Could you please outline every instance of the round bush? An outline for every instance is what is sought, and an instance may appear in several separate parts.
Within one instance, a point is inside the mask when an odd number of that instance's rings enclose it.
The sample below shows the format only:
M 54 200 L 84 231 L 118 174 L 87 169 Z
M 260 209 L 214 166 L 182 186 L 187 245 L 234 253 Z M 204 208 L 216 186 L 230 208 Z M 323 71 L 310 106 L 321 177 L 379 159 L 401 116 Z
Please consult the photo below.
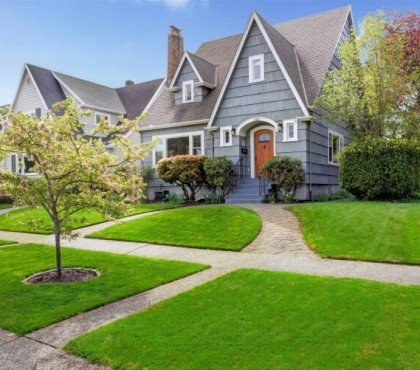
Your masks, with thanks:
M 220 156 L 222 157 L 207 158 L 204 163 L 204 168 L 206 175 L 206 179 L 207 185 L 212 192 L 220 197 L 221 200 L 224 200 L 226 196 L 231 190 L 231 184 L 229 176 L 232 166 L 232 162 L 225 156 Z
M 301 162 L 299 159 L 286 156 L 275 156 L 266 161 L 263 165 L 260 172 L 261 176 L 265 177 L 274 184 L 276 184 L 276 191 L 280 198 L 286 203 L 290 202 L 294 199 L 297 188 L 305 181 L 305 174 Z
M 419 192 L 420 186 L 420 149 L 419 142 L 414 140 L 399 139 L 369 138 L 362 141 L 357 141 L 352 143 L 345 148 L 340 159 L 339 179 L 341 187 L 355 196 L 360 199 L 373 200 L 394 200 L 411 198 Z

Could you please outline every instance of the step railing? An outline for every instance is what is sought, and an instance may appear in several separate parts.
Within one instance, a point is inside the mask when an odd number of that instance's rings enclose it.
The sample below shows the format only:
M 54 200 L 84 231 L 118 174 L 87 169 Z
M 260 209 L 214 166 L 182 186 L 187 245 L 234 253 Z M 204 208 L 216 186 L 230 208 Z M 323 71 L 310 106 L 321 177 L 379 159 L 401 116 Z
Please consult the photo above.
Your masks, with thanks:
M 268 187 L 271 183 L 264 177 L 260 176 L 258 177 L 259 181 L 259 195 L 261 196 L 265 195 Z
M 233 190 L 233 189 L 237 187 L 240 181 L 240 180 L 244 178 L 246 173 L 246 167 L 244 164 L 244 158 L 241 157 L 234 165 L 230 168 L 228 176 L 229 178 L 229 192 L 230 194 Z

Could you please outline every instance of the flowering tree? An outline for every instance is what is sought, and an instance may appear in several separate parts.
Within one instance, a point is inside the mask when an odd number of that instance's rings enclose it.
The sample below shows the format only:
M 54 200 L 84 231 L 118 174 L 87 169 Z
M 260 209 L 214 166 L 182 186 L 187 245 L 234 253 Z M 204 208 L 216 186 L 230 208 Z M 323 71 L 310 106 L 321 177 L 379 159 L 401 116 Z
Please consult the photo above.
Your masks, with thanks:
M 119 217 L 127 211 L 129 204 L 138 201 L 142 194 L 143 183 L 137 162 L 146 156 L 152 145 L 135 145 L 126 137 L 125 132 L 138 129 L 138 120 L 130 120 L 122 118 L 119 125 L 113 125 L 102 119 L 90 133 L 84 133 L 85 125 L 80 118 L 91 114 L 80 110 L 71 98 L 57 104 L 45 116 L 38 118 L 21 113 L 17 114 L 7 113 L 7 125 L 0 137 L 0 160 L 13 153 L 27 157 L 33 164 L 32 172 L 36 173 L 36 177 L 29 177 L 2 170 L 0 174 L 0 189 L 11 195 L 17 205 L 39 206 L 45 209 L 52 221 L 51 232 L 55 233 L 56 260 L 58 280 L 62 275 L 61 250 L 61 238 L 75 236 L 71 231 L 71 222 L 76 212 L 87 209 L 98 211 L 109 219 Z
M 325 109 L 330 119 L 345 123 L 356 137 L 372 136 L 377 137 L 420 137 L 419 116 L 419 52 L 420 44 L 418 15 L 389 15 L 379 12 L 365 17 L 360 26 L 360 35 L 352 34 L 350 39 L 342 44 L 339 50 L 341 62 L 341 68 L 331 70 L 327 75 L 320 96 L 317 100 L 317 104 Z

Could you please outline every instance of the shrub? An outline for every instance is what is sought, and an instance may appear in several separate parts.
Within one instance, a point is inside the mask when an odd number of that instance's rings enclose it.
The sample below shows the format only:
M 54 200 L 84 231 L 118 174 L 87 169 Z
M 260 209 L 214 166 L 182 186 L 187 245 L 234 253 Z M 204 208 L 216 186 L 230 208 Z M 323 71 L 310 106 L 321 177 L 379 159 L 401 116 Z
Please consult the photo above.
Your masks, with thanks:
M 170 193 L 166 195 L 165 200 L 170 204 L 180 204 L 184 202 L 184 198 L 182 196 L 178 196 L 178 195 L 174 193 Z
M 194 202 L 197 193 L 206 182 L 206 178 L 204 170 L 204 162 L 206 158 L 205 156 L 197 155 L 181 155 L 159 160 L 157 167 L 157 171 L 160 179 L 170 184 L 179 186 L 182 188 L 186 202 Z
M 276 185 L 276 190 L 279 197 L 281 199 L 286 203 L 290 202 L 294 199 L 297 187 L 303 183 L 305 176 L 301 161 L 299 159 L 285 156 L 275 156 L 265 162 L 261 169 L 260 174 Z
M 420 176 L 420 143 L 414 140 L 398 139 L 372 138 L 368 138 L 361 141 L 357 141 L 352 143 L 344 149 L 340 159 L 340 163 L 339 176 L 340 184 L 344 189 L 360 199 L 375 200 L 391 200 L 404 199 L 412 197 L 419 192 Z
M 228 158 L 224 156 L 225 157 L 207 158 L 204 163 L 204 169 L 205 171 L 207 184 L 210 190 L 215 194 L 222 200 L 224 200 L 226 196 L 232 190 L 229 177 L 229 173 L 232 167 L 232 162 Z

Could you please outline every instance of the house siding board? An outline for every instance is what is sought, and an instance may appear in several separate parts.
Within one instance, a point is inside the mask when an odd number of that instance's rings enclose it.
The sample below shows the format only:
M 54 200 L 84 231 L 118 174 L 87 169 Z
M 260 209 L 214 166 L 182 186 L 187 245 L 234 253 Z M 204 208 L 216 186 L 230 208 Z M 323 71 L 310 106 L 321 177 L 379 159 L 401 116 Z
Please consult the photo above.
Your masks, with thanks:
M 45 114 L 45 108 L 43 103 L 29 74 L 25 71 L 22 79 L 22 83 L 19 89 L 16 99 L 14 107 L 14 111 L 15 113 L 35 110 L 37 108 L 41 108 L 41 114 Z
M 175 104 L 177 105 L 182 104 L 182 82 L 192 80 L 196 83 L 200 82 L 188 60 L 185 60 L 176 82 L 175 85 L 180 90 L 174 93 L 175 97 Z M 194 87 L 194 102 L 200 102 L 204 99 L 205 95 L 204 89 L 201 87 Z

